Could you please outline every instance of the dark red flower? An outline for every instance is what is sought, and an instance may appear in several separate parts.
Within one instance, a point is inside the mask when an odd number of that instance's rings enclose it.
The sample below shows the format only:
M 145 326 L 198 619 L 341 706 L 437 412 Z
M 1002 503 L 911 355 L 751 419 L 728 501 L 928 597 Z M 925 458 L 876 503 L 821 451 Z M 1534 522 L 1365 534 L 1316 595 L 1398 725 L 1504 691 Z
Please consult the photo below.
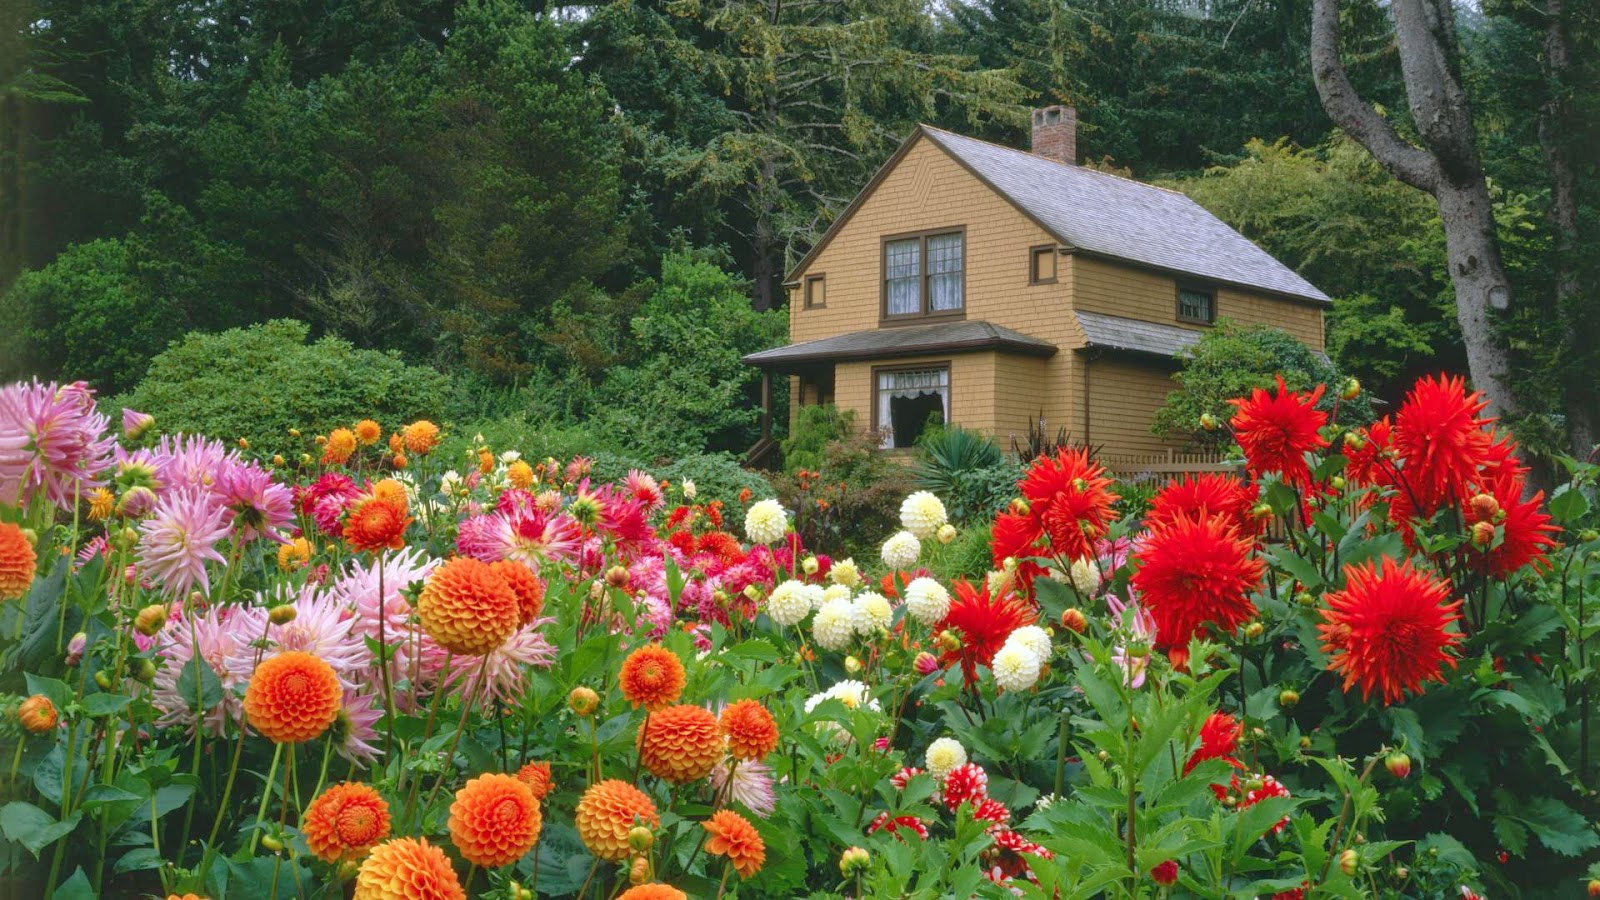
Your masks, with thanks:
M 951 629 L 959 633 L 961 646 L 958 650 L 945 652 L 942 661 L 947 665 L 960 662 L 966 685 L 976 684 L 978 665 L 988 666 L 1011 633 L 1018 628 L 1035 623 L 1037 616 L 1035 609 L 1007 588 L 992 596 L 986 584 L 981 589 L 964 580 L 955 582 L 955 596 L 946 617 L 935 630 Z
M 1330 654 L 1329 669 L 1344 676 L 1344 691 L 1359 684 L 1364 701 L 1376 691 L 1386 704 L 1402 700 L 1407 692 L 1420 693 L 1425 681 L 1443 681 L 1442 665 L 1457 665 L 1451 649 L 1462 637 L 1448 626 L 1459 618 L 1460 601 L 1448 602 L 1451 591 L 1447 582 L 1423 570 L 1413 568 L 1409 560 L 1399 563 L 1384 557 L 1381 570 L 1368 561 L 1358 566 L 1345 566 L 1346 588 L 1327 594 L 1329 609 L 1321 611 L 1326 623 L 1317 626 L 1322 636 L 1324 652 Z
M 1030 513 L 1050 539 L 1052 552 L 1061 559 L 1072 561 L 1092 556 L 1095 541 L 1104 536 L 1115 518 L 1112 507 L 1119 497 L 1110 491 L 1111 482 L 1102 467 L 1090 459 L 1087 448 L 1061 448 L 1054 456 L 1042 456 L 1034 461 L 1019 486 L 1030 507 Z
M 1172 886 L 1177 882 L 1179 871 L 1177 862 L 1173 860 L 1168 860 L 1159 864 L 1150 870 L 1150 876 L 1155 883 L 1161 886 Z
M 1266 565 L 1252 554 L 1253 542 L 1240 536 L 1237 528 L 1220 515 L 1177 514 L 1171 521 L 1158 524 L 1149 531 L 1138 554 L 1142 563 L 1129 582 L 1157 622 L 1156 643 L 1162 648 L 1183 647 L 1209 623 L 1228 634 L 1254 616 L 1257 610 L 1248 595 L 1258 586 Z
M 1315 408 L 1326 387 L 1320 384 L 1308 394 L 1288 390 L 1282 377 L 1278 374 L 1276 394 L 1257 387 L 1248 398 L 1238 398 L 1228 401 L 1237 408 L 1230 422 L 1237 441 L 1244 452 L 1248 471 L 1257 478 L 1268 472 L 1279 472 L 1286 483 L 1303 487 L 1310 482 L 1310 469 L 1304 454 L 1329 446 L 1328 441 L 1319 433 L 1328 416 Z
M 1244 534 L 1257 534 L 1265 524 L 1265 519 L 1251 514 L 1260 493 L 1254 485 L 1247 485 L 1237 476 L 1219 473 L 1203 473 L 1196 475 L 1186 474 L 1169 482 L 1154 495 L 1144 521 L 1148 525 L 1169 522 L 1179 513 L 1205 513 L 1223 515 Z

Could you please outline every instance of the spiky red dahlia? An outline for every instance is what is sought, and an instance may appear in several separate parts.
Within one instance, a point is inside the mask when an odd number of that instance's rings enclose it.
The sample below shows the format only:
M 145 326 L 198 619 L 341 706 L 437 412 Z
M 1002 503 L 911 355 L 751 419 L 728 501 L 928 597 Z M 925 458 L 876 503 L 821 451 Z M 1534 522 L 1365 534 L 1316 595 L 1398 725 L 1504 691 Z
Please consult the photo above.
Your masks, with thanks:
M 1249 595 L 1259 583 L 1266 565 L 1253 555 L 1253 541 L 1240 536 L 1238 529 L 1220 515 L 1177 514 L 1172 520 L 1151 528 L 1138 554 L 1142 562 L 1130 582 L 1155 620 L 1157 645 L 1163 648 L 1183 647 L 1209 623 L 1226 633 L 1236 629 L 1257 614 Z
M 1475 503 L 1470 498 L 1462 504 L 1463 528 L 1470 530 L 1477 522 L 1488 522 L 1503 528 L 1501 544 L 1487 551 L 1469 550 L 1467 558 L 1474 569 L 1502 578 L 1530 564 L 1540 568 L 1545 567 L 1547 550 L 1556 544 L 1551 536 L 1560 531 L 1541 508 L 1544 495 L 1542 490 L 1524 502 L 1523 497 L 1525 485 L 1524 480 L 1508 471 L 1486 484 L 1483 495 L 1494 500 L 1493 504 Z
M 1061 448 L 1054 456 L 1043 456 L 1034 461 L 1019 486 L 1030 507 L 1030 512 L 1050 539 L 1052 552 L 1063 559 L 1074 560 L 1092 555 L 1095 540 L 1103 537 L 1115 517 L 1112 507 L 1119 498 L 1109 490 L 1111 483 L 1103 468 L 1092 460 L 1086 447 Z
M 945 617 L 936 628 L 936 632 L 949 629 L 959 632 L 961 648 L 944 653 L 943 662 L 947 665 L 959 661 L 967 686 L 973 685 L 977 679 L 977 666 L 990 666 L 996 654 L 1013 631 L 1036 621 L 1036 611 L 1028 602 L 1020 598 L 1008 588 L 1004 588 L 997 594 L 992 594 L 987 585 L 979 588 L 962 579 L 954 584 L 956 594 Z
M 1351 433 L 1354 437 L 1347 437 L 1342 451 L 1347 460 L 1345 474 L 1348 480 L 1360 486 L 1389 483 L 1389 474 L 1380 461 L 1384 454 L 1392 450 L 1392 423 L 1387 415 L 1363 429 Z
M 1329 446 L 1320 431 L 1328 416 L 1315 408 L 1326 387 L 1320 384 L 1309 393 L 1290 391 L 1279 374 L 1275 394 L 1259 387 L 1247 398 L 1236 398 L 1229 401 L 1236 408 L 1230 424 L 1245 455 L 1248 472 L 1257 477 L 1269 472 L 1279 472 L 1286 483 L 1303 486 L 1310 482 L 1310 469 L 1304 454 Z
M 1368 561 L 1358 566 L 1345 566 L 1346 588 L 1327 594 L 1329 608 L 1321 612 L 1326 623 L 1318 625 L 1324 651 L 1330 655 L 1329 669 L 1344 676 L 1344 691 L 1359 685 L 1364 701 L 1376 691 L 1387 705 L 1404 699 L 1406 692 L 1421 693 L 1425 681 L 1444 681 L 1442 666 L 1457 664 L 1451 649 L 1462 637 L 1448 626 L 1459 618 L 1460 601 L 1450 602 L 1450 585 L 1435 575 L 1413 567 L 1409 560 L 1398 563 L 1385 557 L 1381 570 Z
M 1042 526 L 1032 513 L 1005 512 L 996 516 L 991 533 L 991 548 L 993 564 L 997 570 L 1004 568 L 1007 558 L 1018 563 L 1016 573 L 1022 591 L 1031 589 L 1033 579 L 1045 573 L 1046 569 L 1029 559 L 1043 552 L 1036 548 L 1044 534 Z
M 1260 493 L 1254 485 L 1247 485 L 1235 475 L 1220 473 L 1202 473 L 1197 475 L 1188 474 L 1168 482 L 1153 498 L 1145 519 L 1147 526 L 1169 521 L 1181 513 L 1206 513 L 1224 516 L 1244 534 L 1257 534 L 1267 521 L 1251 514 Z
M 1492 437 L 1484 428 L 1494 420 L 1478 416 L 1488 404 L 1480 392 L 1467 393 L 1464 380 L 1459 377 L 1430 377 L 1418 379 L 1395 415 L 1392 439 L 1395 451 L 1403 458 L 1403 480 L 1415 495 L 1420 514 L 1425 517 L 1436 511 L 1439 503 L 1452 496 L 1463 497 L 1467 483 L 1488 460 Z
M 1213 759 L 1223 759 L 1238 768 L 1241 764 L 1231 756 L 1236 751 L 1243 729 L 1242 724 L 1232 715 L 1218 711 L 1211 713 L 1202 725 L 1199 736 L 1200 743 L 1185 764 L 1183 771 L 1187 774 L 1203 761 Z

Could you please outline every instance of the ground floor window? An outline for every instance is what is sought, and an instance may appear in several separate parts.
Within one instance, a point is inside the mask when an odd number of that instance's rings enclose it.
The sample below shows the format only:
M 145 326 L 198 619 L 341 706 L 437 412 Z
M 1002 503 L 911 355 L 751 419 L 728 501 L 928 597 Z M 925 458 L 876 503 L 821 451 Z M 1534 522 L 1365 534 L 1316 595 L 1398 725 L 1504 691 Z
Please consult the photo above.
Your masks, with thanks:
M 929 425 L 946 422 L 949 415 L 950 379 L 948 366 L 919 368 L 876 372 L 876 426 L 882 435 L 881 447 L 887 449 L 912 447 Z

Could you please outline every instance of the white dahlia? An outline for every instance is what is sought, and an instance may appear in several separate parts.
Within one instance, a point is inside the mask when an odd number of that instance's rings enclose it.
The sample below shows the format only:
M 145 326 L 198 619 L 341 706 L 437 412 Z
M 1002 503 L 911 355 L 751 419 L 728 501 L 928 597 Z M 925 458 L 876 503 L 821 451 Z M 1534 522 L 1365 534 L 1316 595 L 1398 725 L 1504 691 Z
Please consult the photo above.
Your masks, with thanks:
M 893 570 L 909 569 L 917 563 L 921 553 L 921 544 L 917 537 L 909 531 L 900 531 L 889 538 L 882 547 L 881 555 L 883 562 Z
M 812 599 L 804 584 L 795 580 L 787 580 L 776 587 L 767 599 L 767 614 L 779 625 L 785 627 L 795 625 L 805 618 L 812 610 Z
M 952 738 L 945 737 L 934 740 L 927 749 L 925 756 L 926 769 L 935 781 L 941 781 L 954 769 L 969 762 L 967 752 L 959 742 Z
M 747 512 L 745 523 L 745 533 L 751 543 L 764 545 L 774 543 L 784 538 L 788 525 L 787 513 L 776 499 L 766 499 L 753 504 Z
M 910 615 L 923 625 L 932 626 L 943 620 L 949 612 L 951 601 L 949 594 L 945 588 L 934 579 L 926 577 L 919 577 L 910 582 L 906 587 L 906 606 Z
M 833 562 L 829 572 L 829 578 L 835 584 L 844 586 L 852 589 L 859 585 L 861 579 L 859 570 L 852 557 Z
M 818 644 L 825 649 L 837 652 L 847 648 L 855 634 L 852 603 L 847 599 L 834 599 L 824 603 L 817 612 L 812 625 L 813 636 Z
M 1048 633 L 1041 627 L 1034 625 L 1027 625 L 1014 630 L 1007 638 L 1005 643 L 1019 645 L 1033 653 L 1042 663 L 1049 660 L 1052 654 L 1052 645 Z
M 890 626 L 893 615 L 893 609 L 888 599 L 876 592 L 866 592 L 857 597 L 853 604 L 853 622 L 857 634 L 865 635 Z
M 996 683 L 1005 691 L 1023 691 L 1031 688 L 1038 682 L 1041 672 L 1041 658 L 1029 648 L 1019 643 L 1008 641 L 996 654 L 992 662 L 991 667 Z
M 941 500 L 930 491 L 917 491 L 906 497 L 901 506 L 900 517 L 902 527 L 918 538 L 923 539 L 934 537 L 947 522 L 947 512 Z

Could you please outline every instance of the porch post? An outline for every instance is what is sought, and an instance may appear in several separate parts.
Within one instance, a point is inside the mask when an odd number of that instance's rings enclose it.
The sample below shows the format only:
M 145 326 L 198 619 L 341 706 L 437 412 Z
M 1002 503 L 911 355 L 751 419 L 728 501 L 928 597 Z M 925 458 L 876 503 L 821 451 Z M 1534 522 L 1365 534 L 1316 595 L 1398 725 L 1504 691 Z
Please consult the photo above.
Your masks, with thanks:
M 762 368 L 761 403 L 762 410 L 761 417 L 761 437 L 763 441 L 770 440 L 771 434 L 771 394 L 770 369 Z

